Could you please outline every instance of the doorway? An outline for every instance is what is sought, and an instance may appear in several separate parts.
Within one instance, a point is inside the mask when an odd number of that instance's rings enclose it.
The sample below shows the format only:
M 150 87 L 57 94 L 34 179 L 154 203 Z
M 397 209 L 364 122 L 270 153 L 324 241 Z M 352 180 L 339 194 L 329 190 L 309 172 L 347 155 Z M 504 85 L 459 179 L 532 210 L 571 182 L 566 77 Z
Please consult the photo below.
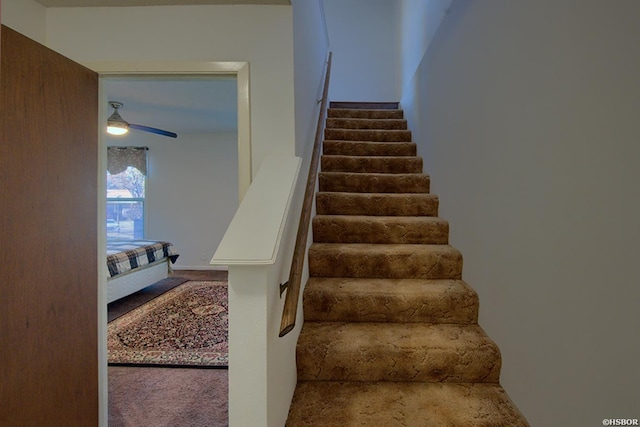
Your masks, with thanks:
M 99 117 L 99 129 L 105 129 L 106 119 L 110 113 L 104 79 L 128 76 L 146 77 L 157 76 L 187 76 L 203 78 L 209 76 L 234 75 L 236 80 L 237 100 L 237 146 L 238 204 L 242 199 L 252 180 L 251 163 L 251 146 L 249 90 L 249 75 L 248 62 L 161 63 L 88 63 L 84 65 L 100 74 Z M 108 381 L 106 335 L 107 326 L 106 265 L 99 263 L 98 318 L 100 411 L 101 420 L 108 420 Z M 107 142 L 101 130 L 99 148 L 99 170 L 106 171 L 106 152 Z M 106 226 L 99 231 L 98 246 L 98 259 L 106 259 Z M 98 197 L 98 223 L 106 224 L 106 197 Z M 98 179 L 98 188 L 105 188 L 106 174 L 100 173 Z M 126 117 L 126 107 L 120 113 Z

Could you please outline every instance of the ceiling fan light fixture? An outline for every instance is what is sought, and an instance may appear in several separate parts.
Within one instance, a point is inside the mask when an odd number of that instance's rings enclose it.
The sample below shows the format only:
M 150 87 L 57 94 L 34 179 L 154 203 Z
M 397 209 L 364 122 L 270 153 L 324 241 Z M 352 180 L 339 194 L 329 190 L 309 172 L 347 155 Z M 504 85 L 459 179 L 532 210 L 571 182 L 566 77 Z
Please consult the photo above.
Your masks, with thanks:
M 173 138 L 177 137 L 177 133 L 138 124 L 129 123 L 120 116 L 118 111 L 123 105 L 121 102 L 109 101 L 109 105 L 115 110 L 107 120 L 107 133 L 114 135 L 123 135 L 127 133 L 130 128 L 133 129 L 169 137 Z
M 128 126 L 125 124 L 114 122 L 112 123 L 108 123 L 107 130 L 108 133 L 112 135 L 123 135 L 127 133 L 128 131 Z
M 119 114 L 118 109 L 122 107 L 123 104 L 118 102 L 108 102 L 114 110 L 111 116 L 107 120 L 107 132 L 112 135 L 122 135 L 127 133 L 129 125 Z

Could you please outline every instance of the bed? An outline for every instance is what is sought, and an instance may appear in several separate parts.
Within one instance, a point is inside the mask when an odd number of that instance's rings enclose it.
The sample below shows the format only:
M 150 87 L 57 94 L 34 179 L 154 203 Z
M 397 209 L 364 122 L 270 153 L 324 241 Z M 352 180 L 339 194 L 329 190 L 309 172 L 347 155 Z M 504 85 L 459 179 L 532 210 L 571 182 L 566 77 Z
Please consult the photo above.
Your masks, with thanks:
M 171 243 L 162 241 L 140 240 L 124 240 L 120 241 L 107 241 L 107 268 L 108 272 L 107 285 L 107 302 L 110 303 L 131 294 L 167 277 L 170 270 L 170 264 L 174 263 L 179 256 Z

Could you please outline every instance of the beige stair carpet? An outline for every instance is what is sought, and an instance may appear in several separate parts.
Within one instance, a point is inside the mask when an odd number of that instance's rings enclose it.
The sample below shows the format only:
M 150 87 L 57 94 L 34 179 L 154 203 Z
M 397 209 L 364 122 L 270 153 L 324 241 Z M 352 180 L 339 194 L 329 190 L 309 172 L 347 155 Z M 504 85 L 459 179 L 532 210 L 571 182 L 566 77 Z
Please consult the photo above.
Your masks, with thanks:
M 304 291 L 304 323 L 297 346 L 298 381 L 286 426 L 529 426 L 499 383 L 501 356 L 498 348 L 478 324 L 478 296 L 462 278 L 462 254 L 448 243 L 449 224 L 438 216 L 438 197 L 430 193 L 430 178 L 423 171 L 423 164 L 397 103 L 331 103 L 327 117 L 318 193 L 316 199 L 317 215 L 313 220 L 313 242 L 308 253 L 310 277 Z

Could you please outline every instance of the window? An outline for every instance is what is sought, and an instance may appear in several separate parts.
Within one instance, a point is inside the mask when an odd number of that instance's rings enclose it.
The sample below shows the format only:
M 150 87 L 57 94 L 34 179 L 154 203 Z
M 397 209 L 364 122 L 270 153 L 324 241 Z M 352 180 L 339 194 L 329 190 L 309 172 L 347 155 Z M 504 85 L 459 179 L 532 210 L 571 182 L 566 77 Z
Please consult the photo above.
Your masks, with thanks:
M 107 187 L 106 192 L 107 202 L 106 223 L 107 239 L 140 239 L 145 238 L 145 197 L 146 175 L 147 170 L 146 147 L 108 147 L 107 158 Z

